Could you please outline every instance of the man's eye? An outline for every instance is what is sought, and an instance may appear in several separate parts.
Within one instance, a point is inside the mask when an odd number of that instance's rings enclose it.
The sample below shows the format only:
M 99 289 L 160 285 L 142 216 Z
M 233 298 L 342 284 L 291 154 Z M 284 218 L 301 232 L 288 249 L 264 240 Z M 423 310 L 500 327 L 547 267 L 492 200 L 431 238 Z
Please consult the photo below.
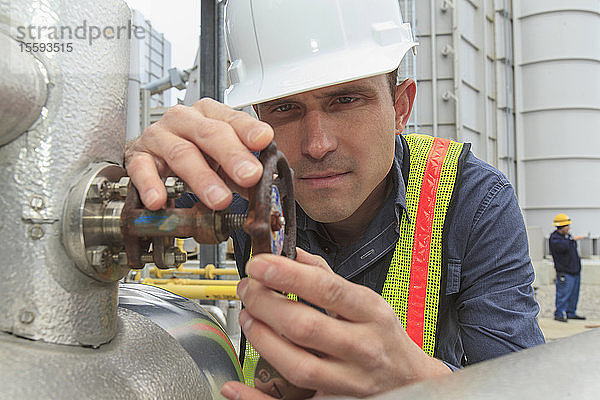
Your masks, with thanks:
M 283 104 L 274 108 L 273 111 L 278 112 L 286 112 L 291 110 L 292 109 L 292 105 L 290 104 Z
M 343 104 L 348 104 L 353 102 L 357 100 L 357 98 L 356 97 L 344 96 L 336 99 L 337 102 Z

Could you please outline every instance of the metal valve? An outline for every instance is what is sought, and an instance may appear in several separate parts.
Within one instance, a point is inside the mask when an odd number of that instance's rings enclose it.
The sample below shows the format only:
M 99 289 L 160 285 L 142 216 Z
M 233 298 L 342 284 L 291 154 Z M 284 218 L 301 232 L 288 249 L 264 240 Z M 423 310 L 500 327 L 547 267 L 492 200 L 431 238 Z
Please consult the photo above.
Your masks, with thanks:
M 258 157 L 263 165 L 263 176 L 257 185 L 250 189 L 249 215 L 233 214 L 228 210 L 214 211 L 199 203 L 191 208 L 175 208 L 174 200 L 186 191 L 184 183 L 178 177 L 168 177 L 164 181 L 168 199 L 165 209 L 150 211 L 143 207 L 137 190 L 120 166 L 103 164 L 92 167 L 71 190 L 65 213 L 63 232 L 65 246 L 82 271 L 100 281 L 115 281 L 126 275 L 129 270 L 143 268 L 146 263 L 153 263 L 159 268 L 175 268 L 186 261 L 186 255 L 173 245 L 175 238 L 192 237 L 200 244 L 215 244 L 226 240 L 233 230 L 243 229 L 251 236 L 254 254 L 269 252 L 295 258 L 295 245 L 296 223 L 292 173 L 284 156 L 272 142 Z

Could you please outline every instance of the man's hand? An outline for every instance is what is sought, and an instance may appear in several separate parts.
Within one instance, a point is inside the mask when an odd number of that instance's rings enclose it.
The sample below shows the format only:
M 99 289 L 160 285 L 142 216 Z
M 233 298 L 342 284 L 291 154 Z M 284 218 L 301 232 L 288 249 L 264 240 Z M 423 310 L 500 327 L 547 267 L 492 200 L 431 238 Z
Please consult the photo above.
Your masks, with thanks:
M 230 400 L 272 400 L 274 398 L 256 389 L 246 385 L 244 383 L 233 381 L 231 381 L 224 384 L 221 390 L 221 394 L 225 397 Z
M 236 111 L 219 102 L 207 98 L 199 101 L 190 107 L 179 105 L 169 108 L 161 119 L 146 129 L 140 137 L 128 144 L 125 155 L 125 163 L 128 173 L 139 192 L 142 201 L 147 208 L 155 211 L 166 203 L 166 191 L 160 178 L 173 174 L 181 177 L 206 206 L 215 209 L 224 209 L 230 204 L 232 197 L 232 189 L 243 193 L 245 188 L 255 185 L 262 175 L 262 166 L 258 160 L 251 152 L 263 150 L 273 139 L 273 130 L 269 125 L 253 118 L 244 112 Z
M 354 284 L 331 272 L 324 260 L 299 249 L 297 261 L 278 256 L 261 254 L 252 258 L 247 265 L 248 277 L 238 284 L 238 294 L 246 306 L 240 314 L 240 323 L 246 336 L 258 352 L 289 381 L 297 386 L 317 390 L 317 394 L 333 394 L 363 397 L 395 388 L 425 378 L 447 374 L 451 371 L 440 361 L 428 356 L 409 338 L 395 313 L 382 297 L 368 288 Z M 299 302 L 294 302 L 278 292 L 294 293 L 305 300 L 328 311 L 328 315 Z M 251 391 L 239 389 L 231 399 L 259 398 Z M 230 393 L 241 386 L 228 384 L 227 389 Z

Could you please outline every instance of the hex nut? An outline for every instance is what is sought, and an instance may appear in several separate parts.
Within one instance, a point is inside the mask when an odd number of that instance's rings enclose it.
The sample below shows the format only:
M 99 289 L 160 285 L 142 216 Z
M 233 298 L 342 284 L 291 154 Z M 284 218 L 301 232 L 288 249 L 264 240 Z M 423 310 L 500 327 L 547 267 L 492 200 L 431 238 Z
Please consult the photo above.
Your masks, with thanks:
M 175 265 L 179 265 L 185 263 L 187 260 L 187 253 L 180 250 L 179 248 L 175 247 L 174 250 L 174 260 Z
M 111 264 L 112 260 L 112 255 L 110 251 L 107 246 L 96 246 L 87 250 L 89 262 L 95 270 L 99 272 L 103 272 L 107 270 Z
M 102 201 L 104 198 L 103 191 L 107 190 L 106 189 L 106 185 L 108 182 L 106 178 L 102 177 L 96 177 L 92 182 L 88 190 L 87 197 L 86 195 L 87 200 L 91 200 Z
M 167 177 L 165 180 L 165 187 L 167 192 L 167 196 L 171 198 L 177 197 L 185 192 L 185 186 L 184 182 L 177 177 Z
M 126 198 L 127 197 L 130 180 L 130 177 L 126 176 L 123 176 L 119 181 L 119 182 L 114 185 L 113 190 L 114 193 L 122 198 Z
M 112 255 L 112 259 L 113 263 L 114 263 L 121 266 L 127 266 L 128 264 L 128 257 L 126 251 L 122 250 L 117 253 L 113 253 Z
M 100 191 L 100 195 L 102 200 L 105 201 L 110 200 L 114 192 L 116 183 L 107 180 L 103 180 L 105 181 L 101 184 Z
M 152 253 L 147 253 L 145 254 L 141 254 L 140 259 L 141 262 L 145 264 L 153 263 L 154 262 L 153 255 Z

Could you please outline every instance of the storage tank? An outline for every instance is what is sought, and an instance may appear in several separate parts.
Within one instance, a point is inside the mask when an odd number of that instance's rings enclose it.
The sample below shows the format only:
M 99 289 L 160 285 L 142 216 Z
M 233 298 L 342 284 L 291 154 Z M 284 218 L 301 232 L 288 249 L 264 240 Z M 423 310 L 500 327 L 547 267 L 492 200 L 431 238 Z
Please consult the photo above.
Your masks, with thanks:
M 472 143 L 472 150 L 477 157 L 497 167 L 515 184 L 516 176 L 514 116 L 513 92 L 512 17 L 511 2 L 462 0 L 448 1 L 429 0 L 425 1 L 406 1 L 414 5 L 414 29 L 418 43 L 416 61 L 416 75 L 418 83 L 417 99 L 407 130 Z
M 555 214 L 563 212 L 573 219 L 573 234 L 590 234 L 597 237 L 600 231 L 600 1 L 596 0 L 515 0 L 514 4 L 515 68 L 516 87 L 515 92 L 516 107 L 518 195 L 528 226 L 541 226 L 547 236 L 553 229 L 551 223 Z

